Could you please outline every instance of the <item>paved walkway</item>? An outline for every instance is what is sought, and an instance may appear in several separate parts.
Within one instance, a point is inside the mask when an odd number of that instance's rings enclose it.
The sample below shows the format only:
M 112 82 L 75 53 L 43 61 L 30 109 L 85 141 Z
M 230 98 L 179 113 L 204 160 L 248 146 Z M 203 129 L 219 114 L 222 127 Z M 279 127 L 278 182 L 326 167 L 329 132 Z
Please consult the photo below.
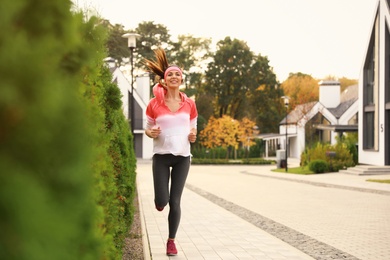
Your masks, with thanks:
M 182 200 L 182 218 L 176 240 L 179 254 L 171 259 L 320 259 L 390 259 L 390 185 L 367 182 L 368 178 L 383 179 L 390 179 L 390 175 L 361 176 L 333 173 L 304 176 L 270 172 L 276 166 L 212 166 L 192 165 Z M 165 254 L 165 245 L 168 233 L 167 222 L 168 206 L 162 213 L 154 209 L 151 160 L 137 160 L 137 180 L 144 236 L 145 259 L 169 259 Z M 289 166 L 294 167 L 294 161 L 289 160 Z

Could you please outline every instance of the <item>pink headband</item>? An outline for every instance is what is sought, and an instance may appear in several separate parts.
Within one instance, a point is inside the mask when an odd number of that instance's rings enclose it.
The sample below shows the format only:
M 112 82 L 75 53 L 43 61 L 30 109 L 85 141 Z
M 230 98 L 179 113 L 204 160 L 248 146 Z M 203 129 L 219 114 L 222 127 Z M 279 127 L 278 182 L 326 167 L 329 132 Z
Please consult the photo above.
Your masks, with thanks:
M 164 73 L 164 79 L 165 79 L 168 73 L 172 71 L 179 71 L 181 76 L 182 76 L 182 72 L 180 68 L 177 66 L 173 65 L 173 66 L 168 67 Z

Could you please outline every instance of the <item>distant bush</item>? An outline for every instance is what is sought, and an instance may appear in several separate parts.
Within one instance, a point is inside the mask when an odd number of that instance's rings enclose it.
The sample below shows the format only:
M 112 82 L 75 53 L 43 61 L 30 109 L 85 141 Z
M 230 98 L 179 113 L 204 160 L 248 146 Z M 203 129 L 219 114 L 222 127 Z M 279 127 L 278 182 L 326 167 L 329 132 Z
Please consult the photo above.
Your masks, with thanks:
M 309 170 L 310 170 L 316 173 L 321 173 L 328 172 L 329 170 L 329 165 L 326 161 L 322 160 L 314 160 L 309 163 Z
M 244 165 L 249 165 L 247 164 L 256 165 L 260 165 L 275 164 L 275 160 L 267 160 L 260 158 L 255 158 L 239 159 L 235 160 L 229 159 L 217 159 L 197 158 L 192 158 L 192 164 L 225 164 Z
M 349 167 L 355 166 L 355 163 L 353 159 L 353 156 L 350 151 L 346 144 L 342 143 L 338 143 L 335 145 L 317 143 L 313 148 L 307 149 L 301 154 L 301 166 L 309 165 L 310 162 L 316 160 L 322 160 L 327 162 L 329 166 L 329 171 L 336 172 L 342 169 Z
M 357 147 L 358 139 L 358 134 L 356 133 L 347 133 L 347 134 L 340 137 L 336 137 L 338 145 L 339 144 L 343 144 L 349 151 L 352 155 L 353 161 L 355 165 L 358 164 L 358 151 Z
M 255 139 L 255 144 L 249 148 L 249 152 L 246 148 L 239 148 L 235 150 L 227 148 L 218 147 L 210 149 L 202 146 L 198 143 L 192 145 L 191 151 L 194 157 L 199 158 L 208 158 L 219 159 L 234 158 L 234 155 L 238 159 L 254 158 L 252 159 L 260 158 L 264 153 L 265 146 L 265 142 L 262 140 Z M 226 155 L 231 154 L 230 157 Z

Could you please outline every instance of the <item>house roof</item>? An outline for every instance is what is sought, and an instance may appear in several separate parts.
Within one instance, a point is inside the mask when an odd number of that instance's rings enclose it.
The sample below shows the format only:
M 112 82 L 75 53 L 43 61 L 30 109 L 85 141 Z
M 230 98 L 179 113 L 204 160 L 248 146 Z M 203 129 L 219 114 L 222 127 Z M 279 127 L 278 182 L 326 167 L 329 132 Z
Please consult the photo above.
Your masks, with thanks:
M 309 112 L 314 106 L 314 105 L 318 103 L 318 101 L 314 101 L 312 102 L 311 102 L 299 105 L 296 106 L 293 111 L 292 111 L 288 114 L 288 118 L 287 123 L 291 124 L 292 123 L 296 123 L 305 116 L 305 114 Z M 286 117 L 279 123 L 282 124 L 286 124 Z
M 325 108 L 338 119 L 358 100 L 358 84 L 352 85 L 348 87 L 341 93 L 340 98 L 340 104 L 335 108 Z M 305 116 L 319 101 L 313 101 L 305 104 L 297 105 L 294 110 L 289 113 L 287 122 L 290 124 L 295 124 Z M 279 123 L 282 125 L 286 124 L 286 117 Z
M 342 92 L 340 98 L 340 104 L 335 108 L 328 108 L 328 109 L 336 118 L 340 118 L 348 109 L 349 107 L 355 103 L 358 99 L 358 85 L 351 85 Z

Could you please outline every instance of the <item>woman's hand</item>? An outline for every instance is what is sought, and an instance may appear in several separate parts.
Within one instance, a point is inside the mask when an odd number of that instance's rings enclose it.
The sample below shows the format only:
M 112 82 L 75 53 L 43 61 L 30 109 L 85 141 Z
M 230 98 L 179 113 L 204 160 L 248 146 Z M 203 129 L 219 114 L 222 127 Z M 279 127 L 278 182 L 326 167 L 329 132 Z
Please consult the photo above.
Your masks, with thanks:
M 189 135 L 188 136 L 188 140 L 192 143 L 194 143 L 196 140 L 196 131 L 197 133 L 196 129 L 192 129 Z
M 149 137 L 154 139 L 158 137 L 160 135 L 161 131 L 160 127 L 156 128 L 148 129 L 146 132 L 146 133 Z

